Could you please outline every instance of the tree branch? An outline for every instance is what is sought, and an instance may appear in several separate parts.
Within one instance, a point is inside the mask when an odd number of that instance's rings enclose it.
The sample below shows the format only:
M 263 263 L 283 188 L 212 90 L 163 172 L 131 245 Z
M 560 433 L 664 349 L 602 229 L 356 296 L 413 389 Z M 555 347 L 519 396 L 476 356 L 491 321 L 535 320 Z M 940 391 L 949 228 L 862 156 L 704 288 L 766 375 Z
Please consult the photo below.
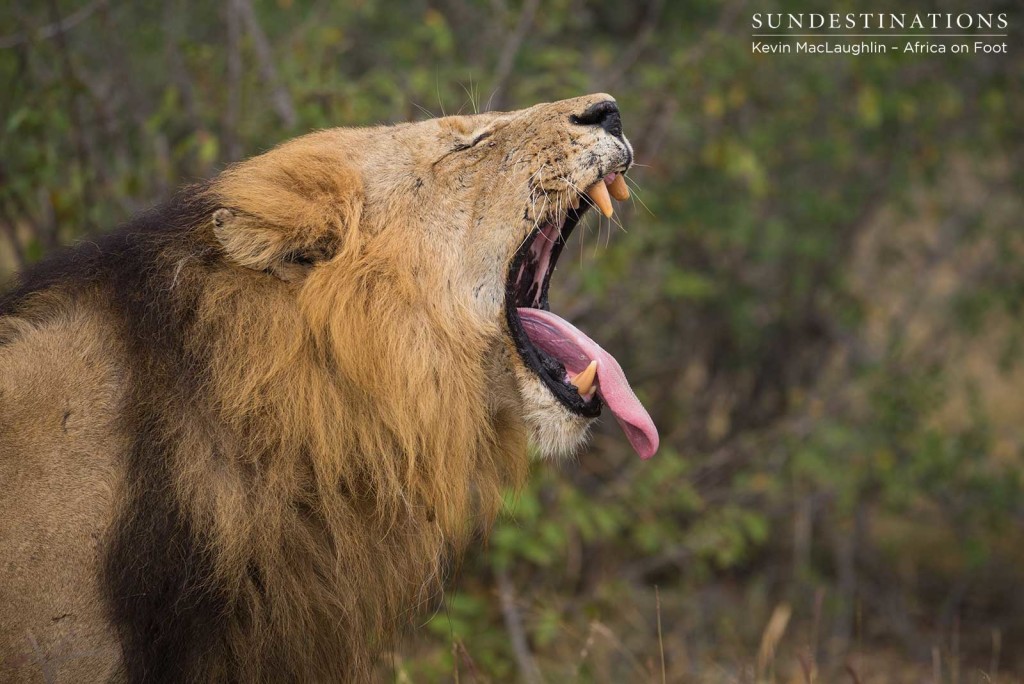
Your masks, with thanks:
M 287 89 L 280 83 L 276 69 L 273 62 L 272 52 L 268 41 L 255 13 L 250 0 L 233 0 L 239 15 L 253 42 L 253 46 L 258 60 L 263 79 L 271 92 L 271 105 L 287 128 L 295 127 L 298 119 L 292 99 Z
M 7 239 L 11 244 L 17 265 L 19 270 L 24 268 L 27 264 L 27 257 L 18 236 L 16 226 L 6 211 L 0 207 L 0 224 Z
M 181 7 L 179 3 L 167 2 L 165 6 L 164 18 L 165 32 L 165 42 L 164 47 L 170 78 L 179 92 L 190 127 L 196 131 L 203 127 L 196 96 L 196 90 L 189 73 L 179 45 L 182 33 L 181 16 L 185 15 L 185 9 Z
M 502 49 L 496 69 L 493 90 L 485 109 L 491 109 L 492 101 L 494 109 L 499 110 L 504 108 L 506 90 L 516 57 L 520 50 L 533 21 L 539 6 L 539 0 L 526 0 L 515 28 L 506 41 Z
M 502 569 L 495 569 L 495 576 L 497 581 L 502 612 L 506 628 L 509 634 L 519 672 L 522 679 L 527 684 L 540 684 L 542 680 L 536 663 L 530 650 L 520 614 L 516 605 L 516 599 L 513 585 L 506 571 Z
M 223 116 L 222 138 L 224 142 L 224 157 L 229 161 L 237 161 L 241 156 L 241 146 L 237 131 L 240 109 L 242 71 L 239 8 L 239 0 L 227 0 L 224 6 L 226 35 L 226 100 Z
M 7 49 L 31 42 L 33 39 L 44 40 L 54 38 L 60 34 L 69 30 L 82 22 L 95 12 L 99 7 L 105 4 L 107 0 L 94 0 L 94 1 L 70 14 L 64 18 L 42 27 L 32 34 L 18 33 L 0 37 L 0 49 Z
M 652 0 L 645 15 L 643 22 L 634 39 L 623 53 L 616 60 L 610 73 L 606 78 L 601 90 L 608 92 L 613 91 L 621 82 L 628 70 L 634 65 L 648 45 L 655 32 L 664 6 L 664 0 Z
M 92 228 L 88 213 L 94 206 L 94 195 L 92 186 L 90 158 L 85 141 L 79 100 L 77 93 L 79 82 L 73 67 L 63 25 L 56 0 L 50 0 L 49 4 L 53 25 L 56 26 L 55 37 L 59 51 L 61 67 L 68 95 L 69 114 L 71 121 L 71 129 L 70 133 L 82 174 L 82 198 L 84 206 L 84 222 L 87 228 Z M 55 220 L 46 236 L 46 244 L 51 247 L 56 247 L 59 242 L 57 224 Z

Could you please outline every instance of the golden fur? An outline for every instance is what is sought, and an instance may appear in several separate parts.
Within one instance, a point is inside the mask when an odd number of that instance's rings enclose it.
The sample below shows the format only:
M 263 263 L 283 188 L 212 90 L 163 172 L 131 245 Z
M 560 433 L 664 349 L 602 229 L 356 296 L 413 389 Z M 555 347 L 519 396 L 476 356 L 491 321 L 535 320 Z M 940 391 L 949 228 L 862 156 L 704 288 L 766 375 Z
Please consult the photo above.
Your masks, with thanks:
M 434 600 L 448 569 L 477 531 L 486 531 L 498 510 L 502 489 L 521 485 L 527 470 L 526 445 L 531 436 L 544 454 L 571 452 L 585 436 L 587 421 L 561 408 L 518 359 L 501 317 L 510 258 L 535 224 L 621 162 L 622 153 L 599 128 L 574 126 L 568 117 L 609 96 L 595 95 L 510 113 L 448 118 L 391 127 L 328 130 L 305 136 L 233 167 L 112 242 L 26 279 L 0 308 L 0 627 L 0 679 L 63 681 L 128 680 L 365 680 L 395 633 Z

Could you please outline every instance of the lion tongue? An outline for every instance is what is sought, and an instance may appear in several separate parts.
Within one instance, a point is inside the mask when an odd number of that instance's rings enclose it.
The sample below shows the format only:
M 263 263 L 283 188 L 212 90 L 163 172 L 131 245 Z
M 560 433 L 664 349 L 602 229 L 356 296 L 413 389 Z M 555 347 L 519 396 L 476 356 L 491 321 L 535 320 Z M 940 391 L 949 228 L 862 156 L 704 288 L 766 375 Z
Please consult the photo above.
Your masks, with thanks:
M 598 393 L 613 413 L 634 449 L 643 460 L 649 458 L 658 450 L 659 436 L 651 418 L 633 392 L 619 364 L 615 358 L 573 325 L 551 312 L 533 308 L 519 308 L 518 311 L 524 330 L 533 344 L 562 363 L 570 376 L 585 370 L 592 360 L 597 360 Z

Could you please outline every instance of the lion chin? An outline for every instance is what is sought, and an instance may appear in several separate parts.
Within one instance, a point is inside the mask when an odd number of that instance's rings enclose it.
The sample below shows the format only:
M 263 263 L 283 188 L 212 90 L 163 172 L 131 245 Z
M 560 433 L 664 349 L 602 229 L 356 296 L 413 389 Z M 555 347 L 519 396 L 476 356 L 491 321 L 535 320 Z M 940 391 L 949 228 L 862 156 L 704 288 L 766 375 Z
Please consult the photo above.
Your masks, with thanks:
M 319 130 L 235 165 L 112 232 L 53 256 L 24 273 L 0 305 L 0 681 L 369 681 L 379 655 L 435 601 L 468 544 L 486 533 L 502 506 L 504 492 L 522 486 L 529 471 L 529 441 L 546 458 L 576 454 L 601 410 L 615 418 L 639 457 L 649 458 L 659 446 L 657 432 L 613 356 L 550 308 L 548 296 L 560 252 L 588 209 L 611 216 L 612 200 L 628 197 L 624 176 L 634 159 L 613 98 L 600 93 L 510 112 L 447 117 L 403 125 Z
M 534 374 L 522 367 L 515 372 L 523 402 L 523 418 L 531 433 L 531 442 L 540 458 L 557 459 L 567 458 L 577 454 L 586 444 L 593 419 L 576 414 L 564 407 Z

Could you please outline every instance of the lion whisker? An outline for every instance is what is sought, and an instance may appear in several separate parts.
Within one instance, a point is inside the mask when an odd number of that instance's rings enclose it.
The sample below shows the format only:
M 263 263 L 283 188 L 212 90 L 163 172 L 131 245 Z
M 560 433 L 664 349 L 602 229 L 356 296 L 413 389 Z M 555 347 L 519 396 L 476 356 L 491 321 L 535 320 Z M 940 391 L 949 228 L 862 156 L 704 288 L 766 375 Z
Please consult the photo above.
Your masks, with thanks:
M 653 217 L 655 217 L 654 213 L 645 203 L 640 196 L 641 193 L 639 184 L 634 180 L 624 175 L 625 180 L 634 188 L 634 192 L 630 195 L 634 202 L 639 202 L 642 207 Z
M 465 85 L 466 84 L 460 82 L 460 85 L 466 93 L 469 98 L 471 104 L 473 108 L 474 114 L 479 114 L 479 110 L 474 93 L 472 91 L 473 84 L 472 81 L 472 76 L 470 76 L 470 87 L 468 90 Z
M 410 104 L 417 108 L 422 112 L 427 115 L 428 119 L 433 119 L 438 117 L 435 114 L 426 108 L 414 101 L 410 100 Z

